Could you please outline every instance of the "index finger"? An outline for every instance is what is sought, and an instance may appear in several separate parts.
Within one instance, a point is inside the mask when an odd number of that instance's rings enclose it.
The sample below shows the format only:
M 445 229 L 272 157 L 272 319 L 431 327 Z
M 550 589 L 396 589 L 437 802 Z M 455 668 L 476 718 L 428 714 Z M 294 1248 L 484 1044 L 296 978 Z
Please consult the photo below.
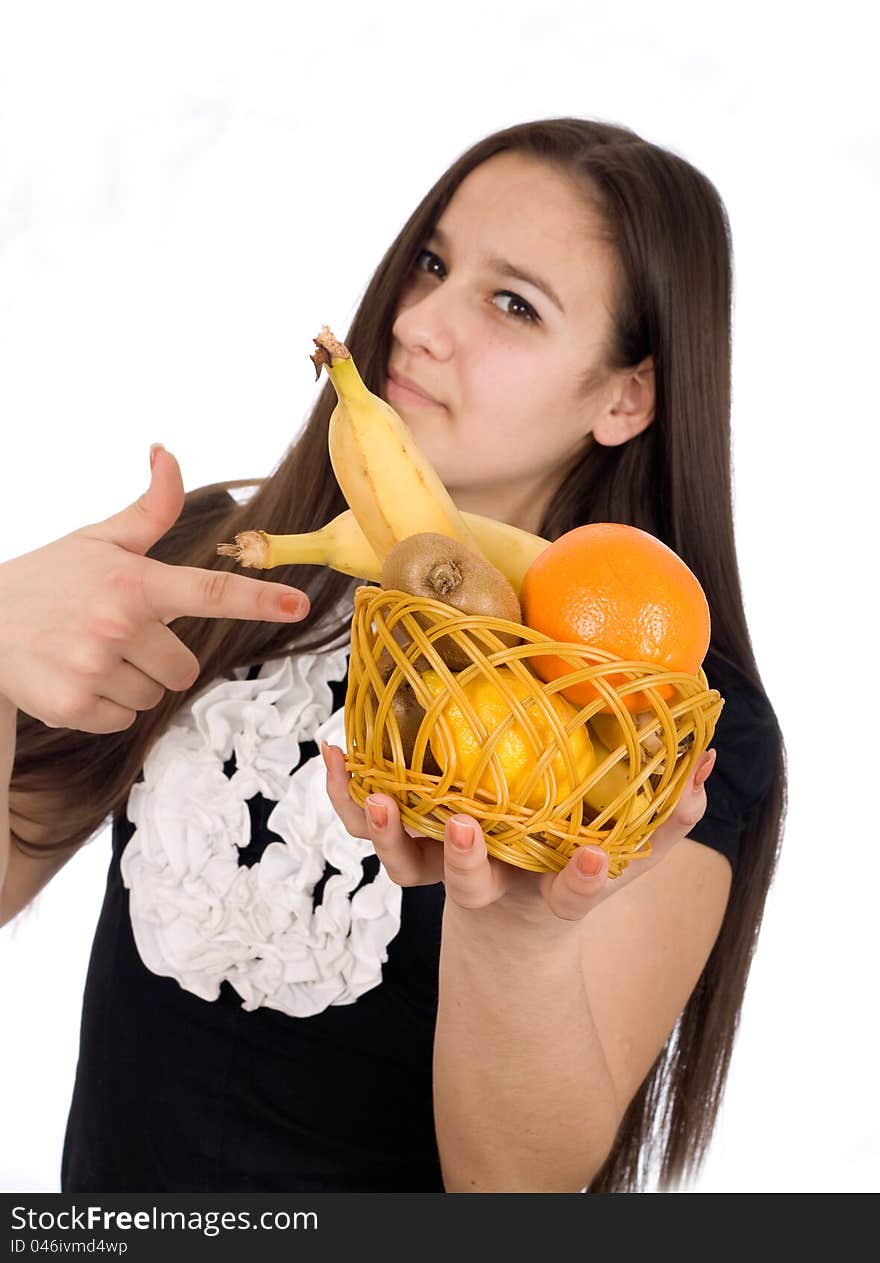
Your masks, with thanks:
M 309 613 L 310 601 L 307 594 L 296 588 L 273 581 L 251 578 L 233 572 L 170 564 L 148 559 L 149 564 L 144 576 L 143 587 L 144 594 L 155 615 L 165 624 L 181 616 L 284 622 L 299 621 Z

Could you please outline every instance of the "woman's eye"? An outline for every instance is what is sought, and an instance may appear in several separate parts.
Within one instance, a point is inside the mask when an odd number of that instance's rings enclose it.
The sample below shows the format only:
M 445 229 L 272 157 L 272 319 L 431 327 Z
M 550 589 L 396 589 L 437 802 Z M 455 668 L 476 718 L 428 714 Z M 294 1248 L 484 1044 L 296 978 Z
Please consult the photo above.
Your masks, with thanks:
M 419 270 L 432 273 L 431 263 L 436 262 L 440 267 L 444 271 L 442 261 L 436 254 L 426 249 L 417 254 L 416 267 Z M 423 259 L 430 262 L 427 267 L 422 266 Z
M 528 322 L 537 322 L 539 318 L 533 307 L 518 295 L 509 291 L 500 291 L 493 297 L 510 299 L 510 306 L 505 313 L 516 319 Z M 513 310 L 515 306 L 519 311 Z
M 498 291 L 493 295 L 493 299 L 505 299 L 510 302 L 508 308 L 499 308 L 503 313 L 512 319 L 523 323 L 540 323 L 540 318 L 534 308 L 517 294 L 509 291 Z M 442 277 L 445 273 L 445 267 L 441 258 L 432 251 L 424 248 L 417 257 L 415 266 L 417 270 L 433 276 Z

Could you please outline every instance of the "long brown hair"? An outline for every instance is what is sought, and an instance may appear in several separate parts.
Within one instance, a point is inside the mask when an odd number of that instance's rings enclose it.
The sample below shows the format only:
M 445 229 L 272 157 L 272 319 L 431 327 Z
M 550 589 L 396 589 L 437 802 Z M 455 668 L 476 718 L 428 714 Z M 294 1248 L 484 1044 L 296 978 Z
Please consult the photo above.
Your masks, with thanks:
M 634 367 L 650 354 L 655 364 L 656 400 L 654 424 L 619 447 L 600 446 L 591 437 L 550 503 L 539 533 L 552 539 L 582 523 L 611 520 L 643 527 L 669 544 L 699 577 L 711 607 L 713 638 L 705 669 L 712 684 L 750 687 L 766 700 L 745 621 L 733 527 L 729 420 L 730 396 L 731 247 L 728 220 L 716 188 L 686 161 L 620 127 L 572 117 L 514 125 L 480 141 L 458 158 L 423 199 L 381 260 L 345 338 L 370 389 L 381 390 L 398 298 L 425 240 L 466 174 L 497 153 L 514 150 L 534 157 L 573 177 L 605 222 L 620 268 L 607 368 Z M 699 1170 L 716 1121 L 766 897 L 776 867 L 785 809 L 785 752 L 777 723 L 775 772 L 769 790 L 746 819 L 738 865 L 722 928 L 707 964 L 665 1047 L 625 1113 L 612 1152 L 589 1188 L 598 1192 L 640 1190 L 653 1170 L 661 1191 L 690 1182 Z M 50 827 L 58 850 L 90 839 L 123 804 L 151 746 L 173 715 L 214 678 L 295 650 L 315 652 L 338 642 L 345 629 L 336 606 L 353 591 L 354 581 L 329 569 L 291 565 L 265 577 L 305 589 L 311 597 L 311 615 L 296 625 L 181 618 L 172 627 L 201 661 L 201 679 L 186 693 L 171 693 L 124 732 L 101 736 L 49 728 L 20 712 L 10 805 L 21 814 Z M 336 395 L 326 382 L 301 435 L 247 502 L 239 503 L 228 494 L 246 480 L 208 486 L 188 494 L 183 514 L 149 554 L 166 562 L 218 569 L 234 569 L 234 562 L 216 555 L 216 543 L 254 525 L 274 533 L 310 531 L 346 508 L 328 458 L 327 429 Z

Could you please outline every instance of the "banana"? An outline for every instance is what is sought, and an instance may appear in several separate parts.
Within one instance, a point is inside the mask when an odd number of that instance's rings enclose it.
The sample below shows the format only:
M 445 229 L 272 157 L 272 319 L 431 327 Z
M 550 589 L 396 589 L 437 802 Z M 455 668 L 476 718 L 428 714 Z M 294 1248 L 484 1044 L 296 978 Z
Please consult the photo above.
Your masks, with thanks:
M 329 450 L 332 467 L 343 494 L 380 564 L 397 543 L 415 533 L 432 532 L 446 535 L 478 551 L 478 545 L 441 480 L 420 449 L 407 425 L 390 405 L 367 389 L 347 348 L 324 326 L 315 342 L 318 351 L 311 357 L 318 373 L 325 366 L 339 399 L 329 423 Z
M 591 716 L 588 722 L 594 739 L 597 737 L 609 750 L 616 750 L 619 745 L 626 745 L 626 739 L 619 720 L 614 714 L 600 712 Z M 665 742 L 657 731 L 640 737 L 641 763 L 642 767 L 660 751 L 665 749 Z M 651 711 L 644 711 L 631 716 L 637 732 L 649 726 L 654 717 Z M 693 742 L 692 731 L 678 742 L 676 752 L 676 760 L 681 757 Z M 665 757 L 654 771 L 659 774 L 665 769 Z
M 626 745 L 626 739 L 624 731 L 616 714 L 599 712 L 591 716 L 588 722 L 591 730 L 591 737 L 599 739 L 606 748 L 610 751 L 616 750 L 619 745 Z M 638 729 L 638 716 L 633 716 Z M 622 765 L 618 764 L 618 768 Z
M 628 769 L 629 765 L 629 758 L 624 758 L 611 767 L 599 780 L 585 791 L 583 796 L 588 805 L 598 813 L 611 804 L 626 788 L 629 783 Z M 613 753 L 597 736 L 594 728 L 590 726 L 590 737 L 593 747 L 595 759 L 594 767 L 599 767 Z M 640 788 L 630 800 L 627 812 L 627 821 L 636 817 L 647 805 L 648 801 L 643 789 Z M 592 719 L 587 725 L 592 725 Z
M 218 544 L 218 555 L 231 556 L 243 566 L 261 569 L 290 564 L 309 564 L 324 565 L 346 574 L 372 582 L 380 583 L 382 565 L 351 510 L 346 510 L 319 530 L 303 534 L 273 535 L 257 530 L 236 533 L 234 544 Z M 524 574 L 535 558 L 549 545 L 549 541 L 514 526 L 489 518 L 464 512 L 462 516 L 483 555 L 502 572 L 518 594 Z

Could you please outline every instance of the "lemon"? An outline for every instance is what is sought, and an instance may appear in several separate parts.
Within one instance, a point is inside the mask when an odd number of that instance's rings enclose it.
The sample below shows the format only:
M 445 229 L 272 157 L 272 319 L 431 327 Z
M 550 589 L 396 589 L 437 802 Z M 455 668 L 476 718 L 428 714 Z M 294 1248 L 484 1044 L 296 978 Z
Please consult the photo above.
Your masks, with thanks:
M 543 685 L 536 679 L 532 688 L 508 667 L 501 665 L 495 671 L 527 711 L 537 734 L 537 750 L 519 719 L 515 719 L 493 746 L 493 751 L 500 763 L 511 798 L 529 807 L 541 808 L 545 796 L 544 777 L 539 778 L 524 801 L 519 791 L 540 753 L 548 746 L 558 744 L 551 725 L 536 697 Z M 456 700 L 450 697 L 440 712 L 452 730 L 456 779 L 466 781 L 484 751 L 485 740 L 474 728 Z M 464 695 L 489 737 L 510 716 L 512 708 L 499 684 L 478 676 L 461 685 Z M 593 748 L 585 726 L 581 725 L 568 736 L 579 783 L 587 777 L 595 764 Z M 566 761 L 558 751 L 550 763 L 556 782 L 555 806 L 571 793 Z M 547 699 L 564 727 L 577 713 L 577 709 L 556 693 Z M 429 739 L 431 751 L 438 765 L 445 773 L 449 755 L 442 735 L 436 729 Z M 433 697 L 445 691 L 445 684 L 437 672 L 428 669 L 421 677 Z M 481 774 L 477 787 L 494 795 L 496 786 L 491 760 Z

